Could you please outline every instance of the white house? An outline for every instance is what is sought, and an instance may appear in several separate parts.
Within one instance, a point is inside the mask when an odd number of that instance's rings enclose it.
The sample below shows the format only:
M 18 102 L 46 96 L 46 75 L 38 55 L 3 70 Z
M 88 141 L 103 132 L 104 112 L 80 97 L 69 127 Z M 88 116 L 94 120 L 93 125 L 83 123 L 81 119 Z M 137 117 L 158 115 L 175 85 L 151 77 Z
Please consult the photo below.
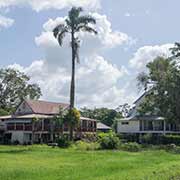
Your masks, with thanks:
M 133 107 L 129 114 L 126 118 L 120 119 L 118 122 L 117 128 L 117 132 L 123 134 L 133 134 L 131 133 L 138 134 L 145 134 L 149 133 L 154 134 L 180 134 L 180 125 L 169 123 L 167 123 L 163 117 L 156 116 L 154 115 L 150 115 L 140 116 L 137 109 L 143 101 L 147 93 L 145 93 L 133 103 Z

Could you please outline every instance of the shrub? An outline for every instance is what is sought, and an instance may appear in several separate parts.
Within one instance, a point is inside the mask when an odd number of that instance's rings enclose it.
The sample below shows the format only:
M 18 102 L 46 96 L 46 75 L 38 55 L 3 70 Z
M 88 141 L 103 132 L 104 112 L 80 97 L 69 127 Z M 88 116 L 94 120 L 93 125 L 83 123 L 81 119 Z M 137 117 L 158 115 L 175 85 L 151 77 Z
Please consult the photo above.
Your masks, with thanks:
M 143 144 L 156 144 L 155 141 L 155 139 L 152 134 L 146 134 L 140 137 L 140 142 Z
M 84 132 L 83 139 L 85 139 L 87 141 L 92 142 L 96 142 L 97 141 L 97 137 L 96 134 L 86 132 L 85 134 Z
M 113 133 L 111 132 L 109 133 L 103 133 L 99 134 L 99 141 L 101 149 L 118 149 L 120 142 L 119 138 Z
M 164 148 L 166 151 L 178 154 L 180 154 L 180 147 L 175 145 L 176 144 L 167 144 L 169 145 L 165 145 Z
M 65 148 L 69 147 L 71 144 L 71 143 L 66 137 L 62 137 L 57 140 L 58 146 L 58 147 Z
M 81 151 L 85 150 L 83 151 L 97 150 L 99 149 L 99 143 L 95 142 L 91 142 L 91 143 L 83 141 L 77 141 L 74 145 L 75 149 L 78 150 L 83 150 Z
M 162 143 L 163 144 L 171 144 L 180 145 L 180 136 L 178 135 L 166 135 L 162 136 L 162 141 L 161 139 Z
M 120 149 L 127 151 L 133 152 L 137 152 L 141 150 L 141 147 L 138 143 L 134 142 L 128 142 L 130 143 L 125 143 L 120 145 Z
M 19 145 L 20 144 L 18 140 L 15 140 L 13 143 L 13 145 Z
M 135 134 L 118 134 L 119 139 L 122 139 L 123 142 L 138 142 L 139 140 L 139 135 Z

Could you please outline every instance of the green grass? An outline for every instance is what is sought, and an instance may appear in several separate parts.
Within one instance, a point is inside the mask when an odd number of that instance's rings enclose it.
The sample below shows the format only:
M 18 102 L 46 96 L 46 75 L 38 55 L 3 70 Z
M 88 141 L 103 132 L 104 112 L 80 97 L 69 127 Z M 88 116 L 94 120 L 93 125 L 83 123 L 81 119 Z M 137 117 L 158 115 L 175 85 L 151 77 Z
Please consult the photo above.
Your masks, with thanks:
M 168 153 L 164 151 L 159 151 L 157 150 L 134 153 L 119 151 L 78 151 L 71 149 L 65 149 L 53 148 L 45 146 L 32 146 L 28 147 L 20 146 L 0 146 L 0 179 L 5 180 L 122 180 L 130 179 L 157 180 L 180 179 L 180 155 Z

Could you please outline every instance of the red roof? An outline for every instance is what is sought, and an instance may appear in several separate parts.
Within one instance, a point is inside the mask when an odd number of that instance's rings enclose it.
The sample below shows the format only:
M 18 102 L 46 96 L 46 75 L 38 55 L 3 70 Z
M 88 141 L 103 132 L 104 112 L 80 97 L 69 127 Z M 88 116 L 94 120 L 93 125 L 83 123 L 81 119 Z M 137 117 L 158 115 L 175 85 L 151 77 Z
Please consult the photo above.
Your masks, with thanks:
M 33 113 L 38 114 L 44 114 L 49 115 L 54 114 L 58 114 L 60 109 L 61 108 L 65 109 L 69 107 L 69 104 L 61 103 L 50 102 L 35 100 L 26 100 L 26 102 L 31 109 L 32 109 Z

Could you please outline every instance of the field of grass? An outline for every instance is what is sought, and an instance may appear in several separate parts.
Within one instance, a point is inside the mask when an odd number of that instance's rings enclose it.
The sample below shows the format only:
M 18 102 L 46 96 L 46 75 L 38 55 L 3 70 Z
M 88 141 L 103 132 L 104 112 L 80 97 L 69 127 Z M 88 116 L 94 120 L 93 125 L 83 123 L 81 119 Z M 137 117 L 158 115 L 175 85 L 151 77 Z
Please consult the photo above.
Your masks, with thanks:
M 147 180 L 151 179 L 153 180 L 180 179 L 180 155 L 168 153 L 164 151 L 159 151 L 157 150 L 134 153 L 119 151 L 79 151 L 71 149 L 65 149 L 53 148 L 45 146 L 33 146 L 29 147 L 13 146 L 0 146 L 0 179 L 3 180 L 118 180 L 135 179 L 139 180 L 142 179 Z

